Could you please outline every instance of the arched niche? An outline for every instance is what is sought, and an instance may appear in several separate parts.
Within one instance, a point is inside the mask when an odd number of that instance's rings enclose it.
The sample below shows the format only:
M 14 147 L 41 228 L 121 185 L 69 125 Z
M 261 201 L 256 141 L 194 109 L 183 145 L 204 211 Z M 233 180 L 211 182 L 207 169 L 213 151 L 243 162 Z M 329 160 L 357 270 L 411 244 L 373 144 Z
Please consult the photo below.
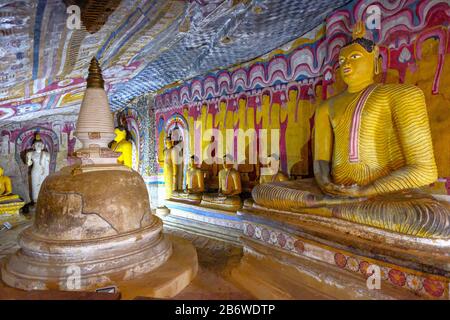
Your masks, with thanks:
M 164 131 L 166 136 L 170 135 L 172 139 L 176 143 L 182 143 L 184 172 L 186 172 L 188 168 L 189 158 L 190 158 L 189 141 L 189 127 L 188 123 L 184 117 L 180 113 L 175 113 L 169 117 L 166 121 L 164 127 Z M 185 175 L 183 175 L 183 185 L 185 185 Z
M 26 152 L 32 150 L 32 146 L 37 132 L 40 136 L 45 146 L 46 151 L 48 151 L 50 155 L 50 173 L 55 172 L 56 168 L 56 164 L 57 154 L 59 150 L 59 139 L 57 134 L 53 130 L 46 128 L 35 126 L 28 129 L 18 134 L 15 143 L 15 160 L 20 164 L 24 163 L 25 157 Z

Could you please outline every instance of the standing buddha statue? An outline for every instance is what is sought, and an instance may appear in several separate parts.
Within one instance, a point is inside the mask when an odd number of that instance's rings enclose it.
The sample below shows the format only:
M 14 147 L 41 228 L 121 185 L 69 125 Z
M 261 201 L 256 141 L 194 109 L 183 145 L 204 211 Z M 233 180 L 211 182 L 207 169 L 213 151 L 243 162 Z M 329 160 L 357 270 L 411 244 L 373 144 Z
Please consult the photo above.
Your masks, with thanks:
M 26 155 L 26 160 L 28 167 L 32 166 L 31 173 L 31 187 L 32 199 L 34 203 L 37 203 L 38 196 L 43 182 L 50 172 L 50 154 L 44 150 L 45 146 L 41 139 L 39 134 L 36 135 L 36 140 L 33 145 L 33 151 L 29 151 Z
M 166 147 L 164 150 L 164 178 L 166 190 L 166 199 L 170 199 L 172 197 L 173 191 L 179 191 L 183 189 L 182 185 L 183 179 L 183 151 L 181 148 L 181 144 L 179 143 L 175 145 L 170 135 L 166 137 L 165 142 Z
M 323 102 L 316 111 L 314 145 L 314 181 L 308 179 L 295 181 L 262 184 L 253 189 L 252 196 L 257 205 L 273 209 L 334 217 L 391 231 L 420 237 L 445 238 L 450 237 L 450 204 L 416 190 L 437 180 L 437 173 L 424 94 L 417 86 L 404 84 L 374 84 L 374 76 L 379 72 L 378 59 L 378 47 L 371 41 L 363 37 L 365 32 L 363 23 L 359 22 L 354 29 L 352 41 L 340 50 L 339 59 L 341 77 L 348 86 L 346 91 Z

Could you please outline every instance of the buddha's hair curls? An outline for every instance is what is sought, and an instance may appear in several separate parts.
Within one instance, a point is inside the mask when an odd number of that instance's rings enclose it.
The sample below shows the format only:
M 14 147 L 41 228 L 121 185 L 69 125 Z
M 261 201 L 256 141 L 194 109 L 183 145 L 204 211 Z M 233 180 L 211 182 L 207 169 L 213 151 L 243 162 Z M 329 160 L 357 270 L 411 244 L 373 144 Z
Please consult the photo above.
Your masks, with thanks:
M 371 40 L 364 38 L 358 38 L 354 39 L 345 45 L 344 48 L 352 44 L 356 43 L 362 46 L 366 51 L 370 53 L 373 51 L 376 44 Z

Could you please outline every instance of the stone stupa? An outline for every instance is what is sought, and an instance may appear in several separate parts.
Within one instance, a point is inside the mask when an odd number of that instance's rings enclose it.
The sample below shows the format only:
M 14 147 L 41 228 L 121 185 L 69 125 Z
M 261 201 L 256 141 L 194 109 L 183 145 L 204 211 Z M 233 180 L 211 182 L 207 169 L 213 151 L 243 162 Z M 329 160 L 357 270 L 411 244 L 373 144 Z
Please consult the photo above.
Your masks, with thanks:
M 170 297 L 177 293 L 190 282 L 197 272 L 197 253 L 191 244 L 179 239 L 166 237 L 162 232 L 162 221 L 151 213 L 148 192 L 144 181 L 138 173 L 116 162 L 119 155 L 106 147 L 114 137 L 114 125 L 106 94 L 103 88 L 103 80 L 98 62 L 94 57 L 90 65 L 86 91 L 80 110 L 76 133 L 77 138 L 82 141 L 82 148 L 75 153 L 82 164 L 70 166 L 48 176 L 43 183 L 38 199 L 34 224 L 19 235 L 20 250 L 8 257 L 2 267 L 2 280 L 9 286 L 27 290 L 44 290 L 49 289 L 90 291 L 100 288 L 114 285 L 129 298 L 138 295 L 157 297 Z

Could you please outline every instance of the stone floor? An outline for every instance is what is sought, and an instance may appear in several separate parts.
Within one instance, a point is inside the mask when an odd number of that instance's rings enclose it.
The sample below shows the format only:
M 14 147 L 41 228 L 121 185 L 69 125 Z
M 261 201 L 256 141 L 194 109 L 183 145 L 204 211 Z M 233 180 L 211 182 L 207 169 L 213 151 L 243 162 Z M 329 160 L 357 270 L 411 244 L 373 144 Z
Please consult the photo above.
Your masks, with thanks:
M 194 281 L 173 299 L 186 299 L 199 300 L 206 299 L 210 300 L 219 299 L 232 299 L 236 300 L 247 299 L 254 299 L 251 295 L 231 282 L 229 277 L 231 269 L 238 263 L 242 255 L 242 249 L 219 241 L 186 233 L 174 232 L 166 229 L 165 232 L 180 236 L 191 241 L 197 249 L 199 264 L 198 274 Z M 31 224 L 30 218 L 19 221 L 12 221 L 13 229 L 0 231 L 0 261 L 8 255 L 18 250 L 17 237 L 20 232 Z M 2 295 L 0 292 L 0 298 L 9 298 L 7 293 Z M 0 285 L 0 291 L 2 290 L 2 285 Z

